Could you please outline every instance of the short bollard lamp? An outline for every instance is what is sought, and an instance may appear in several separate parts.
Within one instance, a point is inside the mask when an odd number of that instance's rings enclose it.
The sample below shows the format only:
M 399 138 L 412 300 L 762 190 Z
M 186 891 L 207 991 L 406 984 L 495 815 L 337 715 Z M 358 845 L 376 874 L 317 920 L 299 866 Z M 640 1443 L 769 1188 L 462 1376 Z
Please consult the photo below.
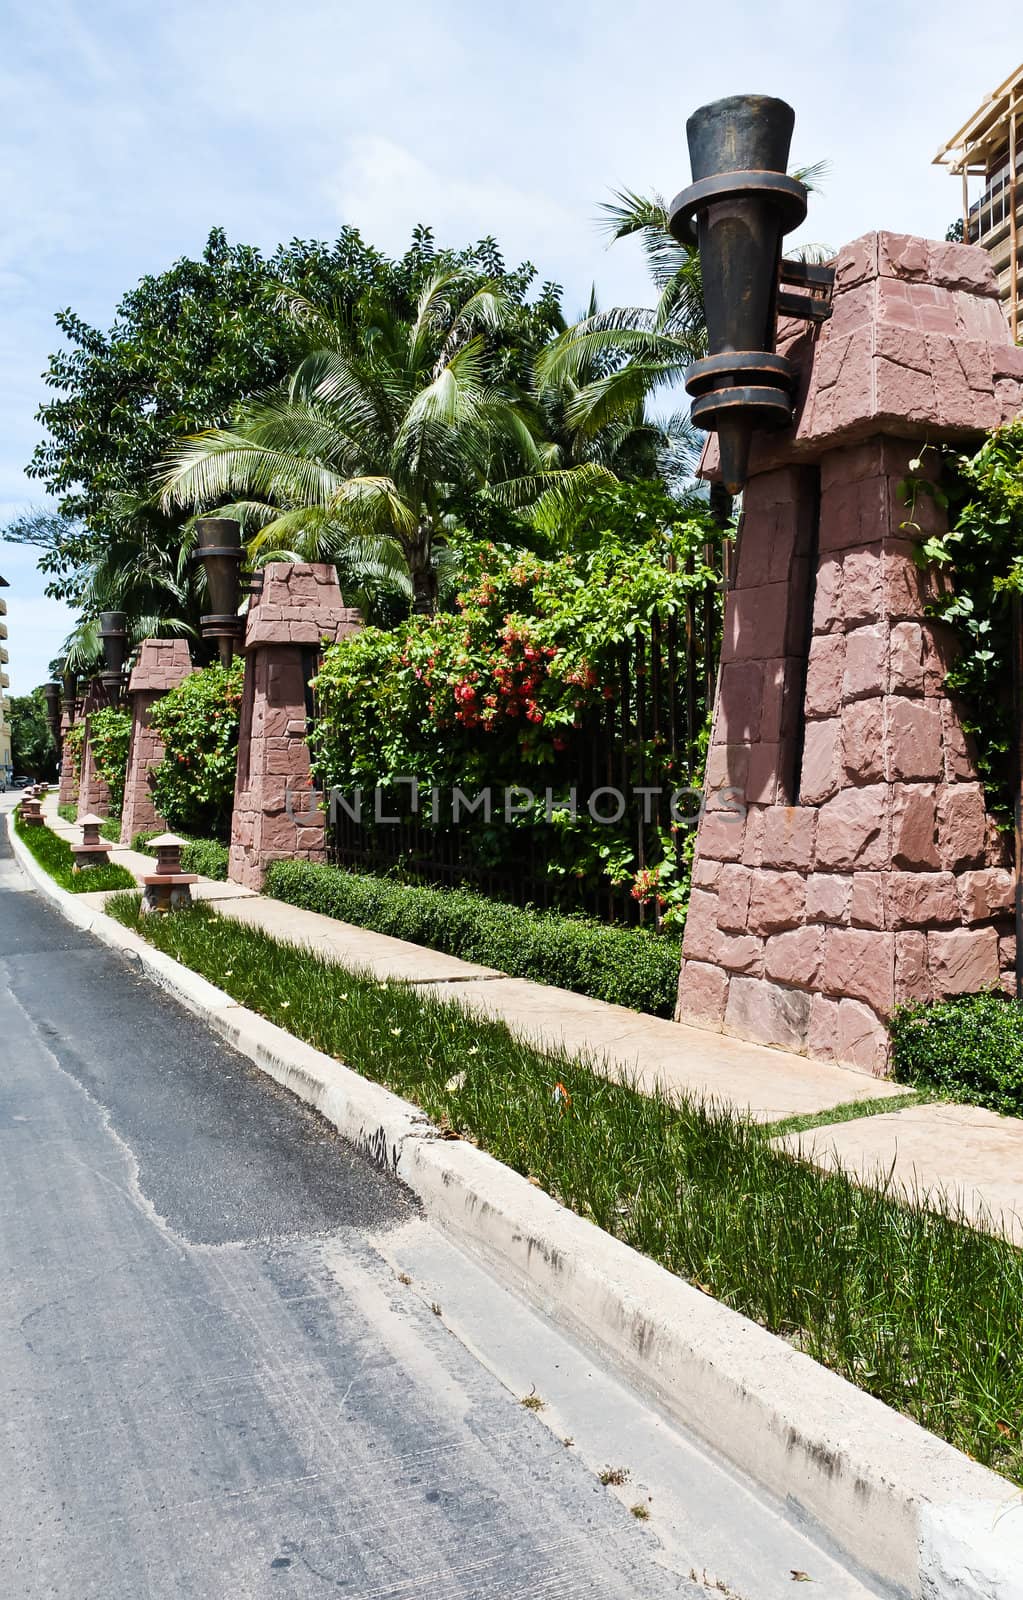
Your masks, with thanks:
M 171 833 L 165 833 L 150 840 L 150 848 L 156 851 L 155 872 L 142 878 L 143 892 L 141 910 L 143 914 L 168 913 L 191 903 L 191 885 L 197 881 L 197 875 L 184 873 L 181 864 L 181 852 L 185 841 Z
M 786 173 L 795 113 L 784 101 L 764 96 L 731 96 L 700 108 L 688 119 L 687 128 L 693 183 L 673 200 L 668 224 L 676 240 L 699 248 L 709 353 L 686 371 L 693 424 L 718 434 L 722 478 L 729 493 L 739 493 L 746 480 L 752 434 L 756 429 L 786 427 L 792 420 L 797 371 L 790 361 L 775 353 L 777 312 L 818 321 L 830 314 L 831 268 L 781 261 L 781 239 L 804 220 L 807 208 L 807 187 Z M 780 281 L 810 291 L 804 295 L 779 293 Z
M 194 557 L 202 565 L 205 574 L 209 612 L 201 616 L 200 625 L 203 639 L 216 639 L 222 665 L 229 666 L 237 645 L 244 636 L 245 620 L 238 613 L 241 591 L 241 571 L 243 560 L 240 524 L 234 520 L 225 518 L 202 518 L 197 520 L 198 545 Z
M 114 706 L 120 701 L 124 688 L 124 674 L 128 651 L 127 619 L 125 613 L 118 611 L 100 613 L 100 627 L 99 631 L 103 649 L 104 666 L 100 679 L 108 704 Z
M 25 792 L 19 807 L 19 815 L 22 825 L 31 827 L 42 826 L 44 820 L 42 814 L 40 800 L 34 786 Z
M 71 845 L 76 872 L 108 864 L 111 846 L 109 841 L 102 839 L 100 831 L 103 820 L 94 814 L 88 814 L 80 819 L 82 837 L 80 843 Z

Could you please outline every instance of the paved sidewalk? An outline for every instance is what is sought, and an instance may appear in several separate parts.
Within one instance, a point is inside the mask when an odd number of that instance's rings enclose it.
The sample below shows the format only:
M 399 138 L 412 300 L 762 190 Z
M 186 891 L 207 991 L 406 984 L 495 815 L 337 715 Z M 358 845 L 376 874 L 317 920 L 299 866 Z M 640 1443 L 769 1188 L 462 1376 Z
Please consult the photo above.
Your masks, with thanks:
M 843 1170 L 868 1187 L 888 1184 L 899 1197 L 938 1209 L 957 1210 L 979 1230 L 1000 1233 L 1023 1247 L 1023 1119 L 1004 1117 L 975 1106 L 933 1103 L 819 1128 L 775 1141 L 778 1145 L 825 1170 Z

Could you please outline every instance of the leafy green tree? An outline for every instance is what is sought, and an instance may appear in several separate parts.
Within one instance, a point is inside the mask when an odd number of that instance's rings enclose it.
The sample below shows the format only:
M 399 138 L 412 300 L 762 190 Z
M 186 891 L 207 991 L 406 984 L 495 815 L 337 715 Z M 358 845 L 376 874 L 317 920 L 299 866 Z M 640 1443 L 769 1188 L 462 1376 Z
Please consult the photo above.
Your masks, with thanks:
M 543 389 L 572 391 L 564 417 L 578 448 L 644 416 L 649 402 L 660 393 L 678 388 L 689 365 L 707 354 L 707 335 L 698 250 L 677 241 L 669 231 L 669 209 L 661 194 L 643 195 L 625 189 L 602 206 L 611 242 L 634 236 L 640 242 L 657 296 L 655 307 L 618 307 L 602 312 L 592 305 L 589 314 L 546 346 L 537 360 L 537 381 Z M 657 466 L 668 483 L 691 477 L 702 438 L 690 425 L 687 406 L 662 420 L 664 443 Z M 811 192 L 819 188 L 829 169 L 826 161 L 796 170 L 794 174 Z M 711 501 L 721 525 L 730 517 L 730 499 L 722 490 L 712 490 Z M 809 245 L 796 253 L 808 259 L 823 260 L 832 254 L 825 246 Z
M 195 508 L 219 501 L 221 514 L 239 517 L 254 530 L 249 552 L 256 558 L 285 550 L 307 559 L 331 559 L 359 549 L 380 567 L 406 571 L 416 612 L 431 612 L 436 605 L 438 581 L 435 547 L 478 490 L 500 481 L 520 500 L 577 495 L 603 473 L 592 464 L 560 468 L 545 448 L 540 414 L 514 382 L 509 350 L 517 346 L 525 310 L 521 297 L 499 278 L 481 284 L 476 273 L 442 259 L 423 284 L 411 314 L 394 297 L 371 290 L 345 319 L 297 292 L 281 291 L 279 306 L 293 325 L 306 331 L 311 348 L 285 389 L 241 408 L 231 428 L 210 429 L 182 441 L 166 474 L 164 506 Z
M 52 779 L 56 774 L 57 755 L 46 717 L 46 707 L 41 688 L 37 688 L 28 695 L 12 697 L 8 703 L 12 734 L 11 742 L 13 767 L 16 775 L 23 775 L 38 779 Z

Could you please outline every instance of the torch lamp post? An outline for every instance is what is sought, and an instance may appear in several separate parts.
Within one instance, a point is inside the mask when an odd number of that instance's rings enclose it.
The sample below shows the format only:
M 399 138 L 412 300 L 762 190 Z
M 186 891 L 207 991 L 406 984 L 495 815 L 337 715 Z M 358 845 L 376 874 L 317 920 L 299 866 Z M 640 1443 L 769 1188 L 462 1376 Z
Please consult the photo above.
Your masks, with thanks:
M 65 669 L 62 675 L 62 708 L 70 725 L 75 722 L 78 710 L 78 674 L 72 670 Z
M 49 729 L 59 756 L 61 745 L 61 702 L 62 694 L 61 685 L 55 681 L 45 685 L 42 692 L 46 707 L 46 718 Z
M 104 668 L 99 678 L 108 704 L 113 707 L 119 703 L 124 689 L 124 675 L 128 652 L 128 639 L 125 613 L 118 611 L 100 613 L 100 636 L 103 648 Z
M 198 542 L 195 559 L 204 569 L 210 611 L 200 617 L 201 635 L 206 639 L 216 639 L 222 665 L 229 666 L 238 645 L 244 636 L 245 620 L 238 613 L 241 591 L 241 569 L 243 561 L 240 524 L 233 520 L 225 518 L 202 518 L 197 520 Z
M 784 101 L 764 96 L 733 96 L 699 108 L 686 122 L 693 183 L 673 200 L 668 225 L 676 240 L 699 249 L 710 354 L 687 369 L 686 386 L 693 399 L 691 419 L 700 428 L 718 432 L 722 478 L 729 493 L 738 493 L 746 481 L 752 433 L 759 428 L 783 428 L 792 422 L 797 371 L 792 362 L 775 352 L 777 313 L 819 321 L 829 316 L 833 269 L 781 260 L 782 237 L 803 222 L 807 209 L 807 187 L 786 173 L 795 114 Z M 781 292 L 780 283 L 796 287 L 808 293 Z

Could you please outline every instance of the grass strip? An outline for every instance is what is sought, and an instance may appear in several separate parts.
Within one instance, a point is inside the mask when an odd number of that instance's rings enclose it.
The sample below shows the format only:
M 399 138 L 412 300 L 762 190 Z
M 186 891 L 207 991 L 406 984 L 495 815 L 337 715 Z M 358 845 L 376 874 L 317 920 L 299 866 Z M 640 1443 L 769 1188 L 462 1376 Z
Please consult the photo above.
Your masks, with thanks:
M 120 815 L 103 819 L 99 830 L 102 838 L 114 843 L 120 843 L 121 821 Z M 77 824 L 78 819 L 76 806 L 69 803 L 57 805 L 58 816 L 64 821 L 72 825 Z
M 468 1138 L 595 1223 L 1010 1478 L 1023 1476 L 1023 1253 L 948 1216 L 912 1209 L 881 1190 L 858 1187 L 842 1175 L 820 1172 L 771 1149 L 771 1131 L 707 1104 L 640 1095 L 633 1087 L 603 1078 L 588 1061 L 518 1040 L 507 1027 L 402 983 L 377 981 L 233 922 L 204 905 L 163 917 L 139 918 L 137 895 L 112 900 L 107 910 L 163 951 L 217 984 L 240 1003 L 422 1107 L 438 1124 Z
M 497 969 L 504 973 L 563 988 L 646 1013 L 670 1018 L 676 1002 L 681 955 L 680 940 L 675 936 L 602 923 L 593 919 L 511 905 L 467 889 L 408 884 L 324 865 L 294 861 L 272 862 L 263 892 L 290 904 Z
M 122 867 L 110 863 L 76 870 L 71 846 L 45 825 L 25 827 L 18 809 L 15 813 L 15 831 L 37 862 L 63 888 L 73 893 L 99 892 L 136 888 L 136 881 L 132 874 Z
M 811 1131 L 817 1128 L 903 1110 L 909 1107 L 930 1103 L 936 1097 L 926 1092 L 909 1091 L 903 1095 L 847 1102 L 823 1111 L 794 1116 L 761 1126 L 769 1137 L 774 1138 Z

